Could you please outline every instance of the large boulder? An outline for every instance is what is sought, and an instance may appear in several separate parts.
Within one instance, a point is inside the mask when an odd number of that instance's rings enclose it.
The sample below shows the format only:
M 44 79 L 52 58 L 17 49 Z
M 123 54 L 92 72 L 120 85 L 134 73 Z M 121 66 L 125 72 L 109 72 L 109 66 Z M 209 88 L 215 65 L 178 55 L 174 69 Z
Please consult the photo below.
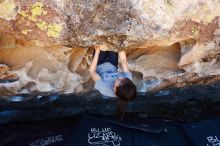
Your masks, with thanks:
M 116 51 L 125 50 L 127 54 L 129 63 L 129 67 L 134 77 L 134 81 L 137 86 L 139 92 L 157 91 L 169 87 L 181 87 L 193 84 L 204 84 L 218 81 L 220 72 L 219 68 L 220 38 L 220 1 L 190 0 L 159 0 L 155 1 L 149 0 L 98 0 L 94 1 L 86 0 L 77 1 L 61 0 L 26 1 L 14 0 L 0 0 L 0 64 L 6 64 L 12 72 L 19 76 L 19 80 L 12 83 L 1 83 L 0 88 L 1 95 L 10 94 L 44 92 L 52 93 L 56 92 L 73 93 L 87 91 L 93 89 L 93 83 L 89 75 L 88 69 L 92 59 L 92 55 L 93 51 L 90 46 L 104 42 L 108 45 L 111 50 Z
M 115 49 L 123 48 L 127 48 L 144 45 L 149 45 L 171 44 L 182 39 L 193 38 L 202 43 L 213 40 L 214 34 L 218 27 L 220 9 L 219 11 L 220 4 L 219 1 L 213 1 L 197 0 L 193 1 L 187 0 L 161 0 L 157 1 L 145 0 L 111 0 L 107 1 L 103 0 L 92 1 L 84 0 L 79 1 L 57 0 L 31 1 L 0 0 L 0 24 L 1 22 L 0 31 L 3 32 L 9 32 L 21 38 L 40 40 L 51 43 L 60 43 L 74 47 L 77 46 L 86 47 L 98 42 L 103 41 L 109 42 Z

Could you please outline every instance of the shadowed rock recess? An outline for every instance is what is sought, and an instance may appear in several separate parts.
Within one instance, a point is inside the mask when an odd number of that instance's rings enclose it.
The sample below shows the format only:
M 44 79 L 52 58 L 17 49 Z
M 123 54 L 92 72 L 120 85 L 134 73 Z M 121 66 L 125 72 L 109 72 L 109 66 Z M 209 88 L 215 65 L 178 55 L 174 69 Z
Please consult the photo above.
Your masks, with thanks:
M 192 89 L 197 88 L 195 93 L 201 100 L 211 97 L 206 94 L 214 90 L 212 100 L 217 102 L 220 95 L 217 90 L 220 77 L 220 8 L 220 0 L 158 0 L 156 1 L 150 0 L 52 0 L 33 1 L 28 0 L 24 1 L 18 0 L 0 0 L 0 93 L 3 103 L 13 101 L 13 95 L 26 95 L 21 99 L 27 101 L 36 99 L 37 103 L 38 96 L 54 94 L 75 94 L 71 98 L 77 98 L 79 94 L 82 98 L 82 102 L 94 94 L 98 96 L 93 89 L 93 83 L 89 75 L 88 69 L 91 63 L 93 51 L 90 46 L 104 42 L 106 42 L 111 50 L 116 51 L 125 50 L 127 55 L 130 69 L 133 75 L 134 81 L 140 94 L 148 92 L 153 93 L 158 96 L 152 96 L 152 100 L 159 104 L 161 100 L 169 102 L 169 98 L 174 97 L 173 103 L 177 103 L 182 101 L 172 90 Z M 146 99 L 142 98 L 142 102 L 135 102 L 136 106 L 145 108 L 145 102 L 150 102 Z M 190 90 L 182 96 L 186 101 L 191 95 Z M 105 113 L 106 104 L 100 109 L 100 113 Z M 201 87 L 208 88 L 205 93 Z M 203 92 L 206 96 L 201 95 L 196 92 Z M 154 97 L 166 96 L 160 99 Z M 133 112 L 142 112 L 134 109 Z

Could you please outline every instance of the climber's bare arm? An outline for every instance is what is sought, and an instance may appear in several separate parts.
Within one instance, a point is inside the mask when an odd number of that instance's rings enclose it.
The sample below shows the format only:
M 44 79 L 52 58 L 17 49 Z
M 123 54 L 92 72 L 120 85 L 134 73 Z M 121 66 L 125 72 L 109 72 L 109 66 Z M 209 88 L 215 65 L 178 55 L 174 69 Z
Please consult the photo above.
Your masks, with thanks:
M 89 69 L 91 77 L 93 80 L 93 81 L 97 81 L 97 80 L 101 79 L 101 78 L 97 72 L 96 73 L 96 69 L 98 61 L 100 50 L 100 46 L 95 46 L 95 53 L 94 57 L 90 66 L 90 71 Z
M 124 73 L 125 72 L 129 72 L 127 60 L 126 55 L 127 54 L 123 51 L 122 51 L 118 53 L 119 57 L 119 61 L 122 67 Z

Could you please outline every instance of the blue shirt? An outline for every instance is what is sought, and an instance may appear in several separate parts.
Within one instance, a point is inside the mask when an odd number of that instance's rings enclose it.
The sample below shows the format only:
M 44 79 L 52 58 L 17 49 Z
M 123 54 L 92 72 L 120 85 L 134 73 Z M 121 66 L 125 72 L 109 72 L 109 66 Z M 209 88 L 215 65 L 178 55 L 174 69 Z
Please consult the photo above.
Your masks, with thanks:
M 97 67 L 96 72 L 100 75 L 101 79 L 97 80 L 95 83 L 95 89 L 99 90 L 100 93 L 108 97 L 116 97 L 116 96 L 113 89 L 115 80 L 119 78 L 120 77 L 127 78 L 131 80 L 132 80 L 132 76 L 130 72 L 119 72 L 115 66 L 108 62 L 102 64 L 98 66 Z

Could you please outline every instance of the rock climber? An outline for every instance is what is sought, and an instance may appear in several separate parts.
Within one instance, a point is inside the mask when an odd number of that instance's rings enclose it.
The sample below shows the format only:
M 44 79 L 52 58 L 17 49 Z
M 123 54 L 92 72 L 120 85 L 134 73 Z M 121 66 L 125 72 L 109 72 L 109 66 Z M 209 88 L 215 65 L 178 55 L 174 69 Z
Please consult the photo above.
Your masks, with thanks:
M 107 51 L 108 49 L 107 45 L 103 44 L 101 45 L 94 46 L 95 50 L 92 62 L 90 68 L 90 73 L 91 77 L 95 83 L 95 87 L 94 88 L 98 90 L 102 95 L 106 95 L 103 97 L 116 97 L 123 103 L 127 104 L 128 101 L 133 99 L 135 98 L 137 93 L 136 88 L 136 87 L 132 81 L 132 74 L 129 72 L 126 54 L 124 51 L 118 52 L 111 51 Z M 120 63 L 122 68 L 122 72 L 118 71 L 118 62 Z

